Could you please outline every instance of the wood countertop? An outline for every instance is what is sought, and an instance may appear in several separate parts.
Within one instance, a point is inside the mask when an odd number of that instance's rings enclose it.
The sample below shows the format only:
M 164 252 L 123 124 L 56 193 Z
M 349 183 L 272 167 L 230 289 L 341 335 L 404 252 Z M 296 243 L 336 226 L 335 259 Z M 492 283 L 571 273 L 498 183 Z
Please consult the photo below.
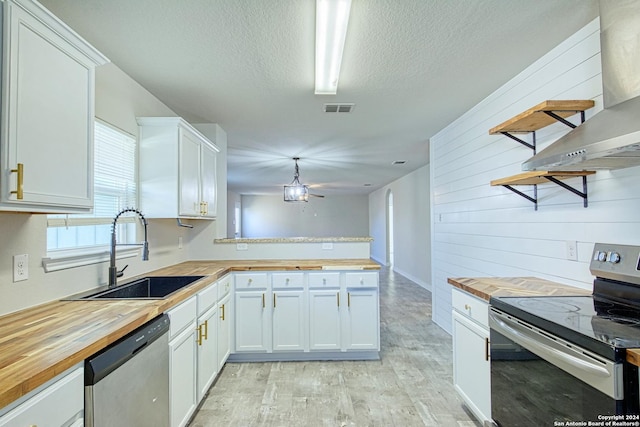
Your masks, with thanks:
M 231 271 L 252 271 L 346 269 L 379 270 L 380 265 L 368 259 L 341 259 L 337 260 L 263 260 L 241 261 L 191 261 L 149 272 L 143 276 L 180 275 L 199 275 L 206 276 L 162 300 L 112 300 L 54 301 L 0 317 L 0 409 L 8 405 L 41 385 L 191 296 Z M 136 278 L 127 278 L 127 282 Z
M 534 277 L 483 277 L 479 278 L 448 278 L 448 283 L 456 287 L 487 301 L 493 296 L 556 296 L 579 295 L 591 295 L 591 291 L 578 288 Z

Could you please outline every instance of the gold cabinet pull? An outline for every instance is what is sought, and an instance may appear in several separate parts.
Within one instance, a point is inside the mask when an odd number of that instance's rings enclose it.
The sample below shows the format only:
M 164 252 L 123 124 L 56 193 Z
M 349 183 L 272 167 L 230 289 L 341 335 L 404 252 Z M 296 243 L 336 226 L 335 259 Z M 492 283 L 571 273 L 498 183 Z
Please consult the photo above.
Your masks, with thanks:
M 466 303 L 464 307 L 465 309 L 466 310 L 470 310 L 471 308 L 471 306 L 467 304 Z
M 350 292 L 347 293 L 348 297 L 348 307 L 350 307 Z
M 205 340 L 209 339 L 208 338 L 208 320 L 205 320 L 204 324 L 202 326 L 204 327 L 203 338 Z
M 202 346 L 203 338 L 202 325 L 200 325 L 197 327 L 198 335 L 197 342 L 199 346 Z
M 262 308 L 265 308 L 265 295 L 263 292 L 262 297 Z
M 276 294 L 274 291 L 273 298 L 273 307 L 276 308 Z
M 225 304 L 222 304 L 221 309 L 221 317 L 220 315 L 221 320 L 225 321 Z M 264 293 L 263 295 L 263 308 L 264 306 Z
M 24 166 L 22 163 L 18 163 L 16 169 L 11 169 L 11 173 L 16 173 L 17 175 L 17 183 L 16 190 L 14 191 L 10 191 L 10 194 L 16 194 L 16 198 L 19 200 L 23 200 L 23 184 L 24 170 Z
M 489 338 L 485 338 L 485 361 L 489 361 L 490 357 L 490 342 Z
M 337 296 L 337 305 L 339 308 L 340 304 L 340 294 L 338 291 Z

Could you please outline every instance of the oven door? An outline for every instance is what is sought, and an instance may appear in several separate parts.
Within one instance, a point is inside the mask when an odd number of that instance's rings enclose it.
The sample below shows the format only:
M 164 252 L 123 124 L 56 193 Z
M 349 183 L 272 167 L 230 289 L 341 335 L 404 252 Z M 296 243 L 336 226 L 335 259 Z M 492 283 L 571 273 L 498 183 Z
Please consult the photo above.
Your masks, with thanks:
M 491 387 L 492 417 L 496 425 L 504 427 L 519 426 L 550 426 L 569 421 L 579 422 L 602 421 L 602 415 L 624 414 L 623 401 L 623 371 L 622 366 L 549 334 L 512 316 L 491 307 L 489 315 L 491 360 Z

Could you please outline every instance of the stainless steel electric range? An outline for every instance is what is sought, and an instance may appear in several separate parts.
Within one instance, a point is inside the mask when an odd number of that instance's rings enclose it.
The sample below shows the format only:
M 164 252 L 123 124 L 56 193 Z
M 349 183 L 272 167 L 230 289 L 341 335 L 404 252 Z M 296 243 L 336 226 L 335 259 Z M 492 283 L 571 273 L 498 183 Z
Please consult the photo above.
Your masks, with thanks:
M 491 297 L 489 317 L 491 360 L 492 417 L 495 425 L 504 427 L 519 426 L 602 425 L 608 422 L 626 423 L 608 425 L 640 425 L 638 368 L 626 361 L 627 349 L 640 348 L 640 246 L 595 244 L 589 270 L 595 277 L 592 296 Z

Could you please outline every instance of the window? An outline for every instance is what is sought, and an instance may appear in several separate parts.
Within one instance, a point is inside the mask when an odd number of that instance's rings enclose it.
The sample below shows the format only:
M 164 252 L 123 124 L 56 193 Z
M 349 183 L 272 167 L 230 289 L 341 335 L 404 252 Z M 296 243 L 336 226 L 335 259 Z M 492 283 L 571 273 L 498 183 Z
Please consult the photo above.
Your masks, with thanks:
M 136 162 L 136 141 L 133 136 L 97 120 L 95 124 L 94 149 L 94 209 L 92 214 L 48 215 L 47 240 L 47 251 L 49 256 L 73 255 L 96 253 L 105 251 L 110 243 L 111 224 L 114 217 L 123 207 L 137 207 Z M 118 222 L 117 234 L 119 243 L 130 243 L 135 242 L 136 226 L 134 217 L 121 217 Z

